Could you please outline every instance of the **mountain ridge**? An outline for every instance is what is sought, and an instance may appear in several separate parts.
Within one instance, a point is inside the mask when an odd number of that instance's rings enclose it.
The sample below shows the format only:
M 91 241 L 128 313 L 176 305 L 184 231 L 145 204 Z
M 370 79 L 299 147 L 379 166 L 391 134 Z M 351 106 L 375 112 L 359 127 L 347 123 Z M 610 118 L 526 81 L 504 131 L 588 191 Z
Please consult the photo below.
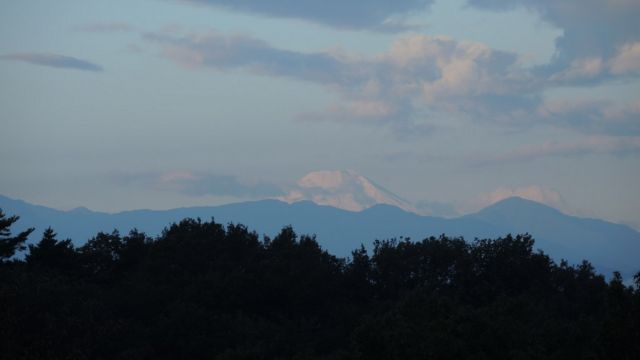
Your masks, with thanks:
M 219 223 L 240 223 L 261 234 L 272 236 L 278 233 L 282 227 L 290 225 L 300 234 L 315 234 L 320 244 L 329 251 L 339 256 L 346 256 L 362 244 L 370 250 L 375 239 L 404 238 L 418 239 L 445 234 L 451 236 L 461 236 L 469 240 L 476 238 L 490 238 L 519 233 L 530 233 L 536 240 L 535 247 L 543 250 L 557 260 L 566 259 L 572 263 L 577 263 L 584 259 L 592 261 L 598 268 L 607 273 L 617 269 L 628 275 L 640 269 L 640 265 L 633 254 L 640 254 L 640 233 L 626 225 L 612 223 L 596 219 L 586 219 L 568 215 L 546 205 L 520 198 L 509 198 L 491 205 L 475 213 L 449 219 L 416 214 L 389 204 L 377 204 L 358 212 L 317 204 L 311 201 L 288 203 L 275 199 L 261 200 L 214 206 L 185 207 L 165 210 L 131 210 L 114 213 L 108 213 L 89 210 L 76 211 L 72 210 L 64 211 L 9 198 L 0 195 L 0 206 L 7 215 L 17 215 L 21 218 L 12 230 L 16 231 L 29 227 L 37 227 L 30 241 L 37 241 L 45 228 L 51 226 L 59 234 L 59 238 L 71 238 L 76 245 L 80 245 L 100 231 L 110 232 L 118 228 L 123 234 L 135 228 L 152 236 L 158 235 L 167 226 L 188 217 L 208 220 L 212 218 Z

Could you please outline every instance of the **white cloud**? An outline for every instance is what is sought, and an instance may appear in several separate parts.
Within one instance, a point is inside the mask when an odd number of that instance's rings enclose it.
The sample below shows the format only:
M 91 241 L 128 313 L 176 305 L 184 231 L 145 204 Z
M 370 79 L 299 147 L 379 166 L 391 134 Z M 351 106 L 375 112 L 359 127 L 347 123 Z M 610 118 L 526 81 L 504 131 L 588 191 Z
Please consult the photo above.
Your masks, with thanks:
M 324 84 L 341 95 L 342 101 L 329 108 L 325 114 L 316 114 L 315 118 L 324 117 L 342 120 L 349 118 L 378 123 L 404 123 L 394 128 L 414 131 L 419 128 L 420 120 L 414 117 L 423 109 L 451 112 L 473 112 L 473 116 L 479 116 L 478 108 L 490 113 L 495 106 L 502 110 L 517 97 L 526 97 L 529 92 L 535 90 L 535 81 L 522 69 L 517 66 L 517 55 L 494 50 L 483 44 L 471 42 L 457 42 L 451 38 L 416 34 L 400 36 L 387 52 L 367 58 L 329 52 L 305 53 L 275 48 L 260 40 L 245 36 L 227 36 L 214 31 L 201 34 L 189 34 L 181 37 L 147 33 L 146 38 L 161 45 L 164 55 L 169 59 L 186 67 L 224 69 L 243 68 L 258 74 L 285 77 Z
M 460 42 L 448 37 L 417 34 L 406 34 L 398 37 L 387 51 L 368 57 L 334 51 L 307 53 L 273 47 L 264 41 L 249 36 L 225 35 L 215 31 L 211 32 L 179 35 L 151 33 L 145 35 L 146 39 L 159 45 L 166 58 L 179 64 L 194 69 L 211 68 L 219 70 L 242 69 L 263 76 L 275 76 L 320 84 L 339 95 L 340 100 L 320 112 L 300 115 L 302 119 L 344 121 L 353 121 L 387 127 L 400 136 L 429 133 L 434 131 L 430 116 L 472 119 L 476 121 L 497 122 L 516 128 L 537 124 L 571 128 L 587 133 L 602 134 L 640 134 L 640 125 L 637 120 L 638 113 L 630 110 L 616 110 L 609 103 L 594 101 L 542 101 L 544 90 L 560 84 L 598 78 L 609 72 L 627 72 L 633 69 L 637 49 L 635 45 L 621 48 L 615 62 L 599 57 L 577 58 L 565 69 L 548 78 L 521 66 L 516 54 L 496 50 L 478 42 Z

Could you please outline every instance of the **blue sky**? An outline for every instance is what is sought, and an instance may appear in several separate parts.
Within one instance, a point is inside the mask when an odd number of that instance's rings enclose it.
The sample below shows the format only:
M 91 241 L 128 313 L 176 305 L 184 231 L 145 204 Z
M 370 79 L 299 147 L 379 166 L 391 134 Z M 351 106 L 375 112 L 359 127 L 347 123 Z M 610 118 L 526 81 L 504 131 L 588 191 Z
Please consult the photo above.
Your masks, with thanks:
M 326 169 L 353 169 L 409 200 L 448 203 L 462 212 L 471 211 L 507 195 L 527 195 L 577 215 L 599 217 L 640 227 L 640 96 L 640 3 L 633 0 L 415 0 L 403 2 L 372 1 L 229 1 L 222 0 L 28 1 L 5 3 L 0 12 L 0 194 L 59 208 L 82 206 L 109 211 L 214 204 L 273 196 L 310 171 Z

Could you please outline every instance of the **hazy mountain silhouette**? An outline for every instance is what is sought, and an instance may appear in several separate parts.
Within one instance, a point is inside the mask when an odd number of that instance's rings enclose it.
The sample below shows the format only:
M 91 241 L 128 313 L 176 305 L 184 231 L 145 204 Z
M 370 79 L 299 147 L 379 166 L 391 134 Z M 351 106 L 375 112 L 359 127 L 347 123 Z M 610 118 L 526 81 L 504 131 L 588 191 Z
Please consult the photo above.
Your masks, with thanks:
M 317 235 L 318 242 L 330 252 L 343 257 L 362 243 L 369 249 L 374 240 L 381 239 L 407 237 L 417 240 L 433 235 L 463 236 L 467 239 L 496 237 L 510 233 L 531 233 L 536 240 L 536 248 L 540 248 L 557 260 L 564 258 L 573 263 L 589 258 L 599 270 L 609 274 L 613 270 L 620 270 L 626 277 L 640 269 L 637 257 L 640 252 L 640 233 L 626 226 L 599 220 L 580 218 L 566 215 L 546 205 L 519 198 L 510 198 L 492 205 L 476 213 L 451 219 L 417 215 L 394 206 L 382 204 L 376 205 L 359 212 L 348 211 L 307 201 L 303 201 L 290 204 L 276 200 L 255 201 L 208 207 L 194 207 L 165 210 L 142 210 L 128 211 L 112 214 L 92 211 L 85 208 L 62 211 L 0 196 L 0 206 L 6 213 L 19 215 L 21 219 L 15 226 L 16 231 L 30 227 L 37 228 L 30 238 L 37 239 L 48 226 L 53 227 L 61 239 L 71 238 L 75 244 L 82 244 L 100 231 L 109 232 L 116 229 L 125 234 L 134 227 L 153 236 L 160 234 L 164 227 L 188 217 L 208 220 L 212 218 L 221 223 L 243 223 L 260 234 L 274 236 L 283 226 L 292 225 L 298 233 Z

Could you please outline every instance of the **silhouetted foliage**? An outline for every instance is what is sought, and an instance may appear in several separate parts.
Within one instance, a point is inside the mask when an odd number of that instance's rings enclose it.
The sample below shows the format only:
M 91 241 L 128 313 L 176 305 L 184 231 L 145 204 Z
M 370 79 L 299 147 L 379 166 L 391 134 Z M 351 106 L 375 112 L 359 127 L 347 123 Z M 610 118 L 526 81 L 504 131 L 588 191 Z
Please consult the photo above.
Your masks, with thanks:
M 53 229 L 49 227 L 44 232 L 41 240 L 35 245 L 31 244 L 28 246 L 29 252 L 25 259 L 27 264 L 32 267 L 42 267 L 62 271 L 74 271 L 78 269 L 78 256 L 70 239 L 60 241 L 56 239 L 57 235 Z
M 635 286 L 627 286 L 618 272 L 608 282 L 586 261 L 574 267 L 563 261 L 557 264 L 544 253 L 534 251 L 534 240 L 528 234 L 469 242 L 444 235 L 414 242 L 407 239 L 376 241 L 370 252 L 363 247 L 353 251 L 350 259 L 340 259 L 324 251 L 313 236 L 299 236 L 288 226 L 272 239 L 260 237 L 242 225 L 224 225 L 198 219 L 186 219 L 170 226 L 155 240 L 135 230 L 123 237 L 116 231 L 98 234 L 83 246 L 75 249 L 69 240 L 58 240 L 53 229 L 46 229 L 40 242 L 29 247 L 25 258 L 0 265 L 0 349 L 3 359 L 155 359 L 159 358 L 268 359 L 530 359 L 640 359 L 640 272 L 635 278 Z M 18 218 L 2 218 L 2 240 L 11 239 L 8 228 Z M 10 240 L 14 250 L 6 252 L 5 261 L 24 241 Z
M 19 220 L 19 216 L 13 216 L 7 217 L 0 208 L 0 263 L 7 261 L 15 255 L 16 251 L 24 250 L 25 248 L 24 244 L 30 233 L 35 229 L 31 228 L 24 231 L 13 237 L 11 235 L 10 227 Z

